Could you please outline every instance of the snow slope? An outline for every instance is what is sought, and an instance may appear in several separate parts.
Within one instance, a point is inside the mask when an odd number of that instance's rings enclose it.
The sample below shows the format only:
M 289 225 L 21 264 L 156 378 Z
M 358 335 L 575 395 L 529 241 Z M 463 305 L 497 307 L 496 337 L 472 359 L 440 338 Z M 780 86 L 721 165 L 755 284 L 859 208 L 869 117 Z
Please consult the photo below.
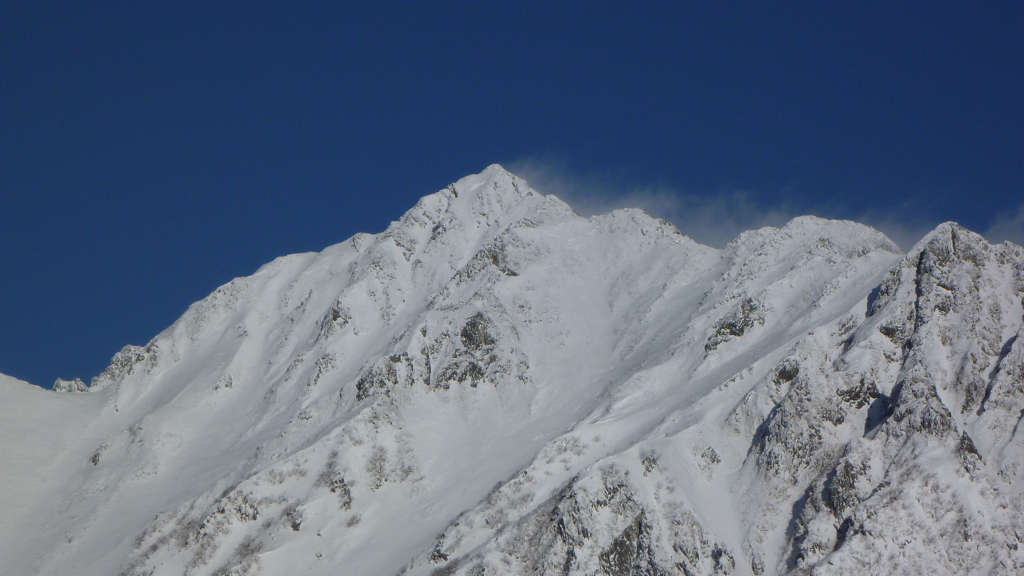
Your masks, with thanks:
M 58 393 L 0 378 L 0 562 L 6 574 L 354 574 L 365 575 L 424 574 L 1012 574 L 1023 570 L 1019 422 L 1024 406 L 1024 355 L 1021 345 L 1024 250 L 1011 244 L 995 246 L 953 224 L 941 225 L 905 256 L 883 234 L 860 224 L 801 216 L 785 226 L 746 232 L 721 251 L 697 244 L 668 224 L 631 209 L 585 219 L 496 165 L 425 198 L 380 235 L 361 234 L 319 253 L 287 256 L 221 287 L 144 347 L 127 346 L 89 387 L 63 382 Z

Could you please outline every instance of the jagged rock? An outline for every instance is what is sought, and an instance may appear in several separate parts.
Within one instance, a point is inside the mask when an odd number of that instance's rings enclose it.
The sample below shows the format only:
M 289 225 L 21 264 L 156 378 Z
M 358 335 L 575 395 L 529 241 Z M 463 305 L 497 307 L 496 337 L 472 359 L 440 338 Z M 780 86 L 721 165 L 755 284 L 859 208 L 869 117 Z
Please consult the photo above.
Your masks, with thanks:
M 752 326 L 765 324 L 762 309 L 763 305 L 752 298 L 745 298 L 740 303 L 738 308 L 725 317 L 716 322 L 713 333 L 705 345 L 705 351 L 710 352 L 726 341 L 743 336 Z
M 81 379 L 77 377 L 71 380 L 57 379 L 53 384 L 52 389 L 54 392 L 67 393 L 73 393 L 88 392 L 88 387 Z

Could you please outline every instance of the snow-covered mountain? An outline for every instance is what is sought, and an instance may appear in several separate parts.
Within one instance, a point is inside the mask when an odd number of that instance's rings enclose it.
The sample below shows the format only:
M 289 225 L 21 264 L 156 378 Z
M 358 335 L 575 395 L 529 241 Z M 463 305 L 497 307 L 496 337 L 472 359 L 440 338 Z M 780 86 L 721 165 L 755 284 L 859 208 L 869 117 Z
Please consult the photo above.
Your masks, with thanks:
M 695 243 L 669 224 L 631 209 L 583 219 L 555 197 L 541 195 L 497 165 L 424 198 L 382 234 L 360 234 L 320 253 L 285 256 L 218 289 L 144 347 L 126 346 L 88 387 L 79 381 L 57 382 L 56 393 L 0 376 L 0 572 L 13 575 L 377 575 L 1018 574 L 1024 572 L 1024 449 L 1017 429 L 1024 410 L 1024 248 L 993 244 L 954 224 L 942 224 L 905 255 L 881 233 L 860 224 L 801 216 L 783 227 L 746 232 L 721 251 Z

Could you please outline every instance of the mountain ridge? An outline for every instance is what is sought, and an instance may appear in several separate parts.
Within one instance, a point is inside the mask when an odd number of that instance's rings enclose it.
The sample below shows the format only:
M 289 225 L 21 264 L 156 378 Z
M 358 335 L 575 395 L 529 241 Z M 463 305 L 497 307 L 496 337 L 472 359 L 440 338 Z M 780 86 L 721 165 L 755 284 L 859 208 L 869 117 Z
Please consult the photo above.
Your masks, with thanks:
M 1021 297 L 1024 292 L 1024 253 L 1012 244 L 995 245 L 952 223 L 941 224 L 905 255 L 884 234 L 858 223 L 799 216 L 783 227 L 745 232 L 721 250 L 700 245 L 667 223 L 630 208 L 584 219 L 554 196 L 544 196 L 496 164 L 423 199 L 379 235 L 361 234 L 321 252 L 282 257 L 217 289 L 143 347 L 125 347 L 89 386 L 65 385 L 66 394 L 26 392 L 23 385 L 1 380 L 5 445 L 0 460 L 14 462 L 26 445 L 48 462 L 20 466 L 29 473 L 0 479 L 24 498 L 4 505 L 9 540 L 0 557 L 19 574 L 267 574 L 287 572 L 382 574 L 705 574 L 862 573 L 866 569 L 965 573 L 969 562 L 1010 573 L 1023 562 L 1012 545 L 1017 504 L 995 493 L 1018 492 L 1014 468 L 1021 459 L 1013 414 L 1019 405 Z M 980 502 L 989 522 L 963 511 L 956 519 L 998 560 L 964 549 L 958 558 L 935 557 L 925 544 L 898 545 L 928 495 L 913 490 L 929 481 L 948 508 Z M 50 404 L 51 420 L 31 425 L 13 415 L 17 403 Z M 896 510 L 905 525 L 889 526 L 879 514 Z M 922 456 L 953 464 L 933 469 L 919 463 Z M 922 531 L 935 541 L 949 544 L 946 532 Z

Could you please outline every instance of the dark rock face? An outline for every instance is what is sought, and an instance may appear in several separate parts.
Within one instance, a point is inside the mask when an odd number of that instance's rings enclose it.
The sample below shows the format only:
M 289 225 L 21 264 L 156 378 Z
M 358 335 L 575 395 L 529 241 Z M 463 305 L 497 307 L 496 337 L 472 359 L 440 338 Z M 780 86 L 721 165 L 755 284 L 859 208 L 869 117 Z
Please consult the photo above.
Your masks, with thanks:
M 648 524 L 642 510 L 619 536 L 613 541 L 609 547 L 599 554 L 600 565 L 602 570 L 610 576 L 660 576 L 668 574 L 655 563 L 654 553 L 650 540 L 652 527 Z M 721 551 L 717 549 L 719 556 L 716 560 L 720 559 Z
M 496 340 L 490 333 L 488 329 L 490 322 L 483 313 L 478 312 L 469 319 L 463 328 L 460 333 L 462 344 L 469 350 L 476 352 L 492 347 L 496 344 Z
M 738 309 L 718 321 L 715 326 L 714 332 L 705 345 L 705 351 L 710 352 L 726 341 L 743 336 L 748 330 L 756 325 L 764 325 L 763 305 L 753 298 L 745 298 L 740 303 Z
M 389 360 L 381 364 L 373 367 L 369 370 L 360 378 L 356 384 L 356 400 L 361 401 L 374 395 L 380 394 L 385 396 L 390 395 L 390 390 L 398 384 L 398 373 L 395 367 L 396 363 Z
M 459 542 L 458 528 L 474 521 L 468 517 L 440 537 L 430 558 L 430 562 L 441 565 L 434 573 L 471 574 L 596 574 L 608 576 L 665 576 L 675 574 L 733 574 L 736 569 L 735 558 L 726 546 L 716 542 L 695 516 L 677 503 L 644 503 L 627 471 L 608 464 L 575 479 L 521 521 L 503 528 L 493 550 L 482 555 L 457 559 L 451 554 Z M 515 500 L 499 492 L 489 499 L 493 511 L 516 506 Z M 521 487 L 534 481 L 528 478 L 519 478 L 514 482 Z
M 793 359 L 787 359 L 780 364 L 776 369 L 776 374 L 775 379 L 777 383 L 781 384 L 793 381 L 799 374 L 799 363 Z

